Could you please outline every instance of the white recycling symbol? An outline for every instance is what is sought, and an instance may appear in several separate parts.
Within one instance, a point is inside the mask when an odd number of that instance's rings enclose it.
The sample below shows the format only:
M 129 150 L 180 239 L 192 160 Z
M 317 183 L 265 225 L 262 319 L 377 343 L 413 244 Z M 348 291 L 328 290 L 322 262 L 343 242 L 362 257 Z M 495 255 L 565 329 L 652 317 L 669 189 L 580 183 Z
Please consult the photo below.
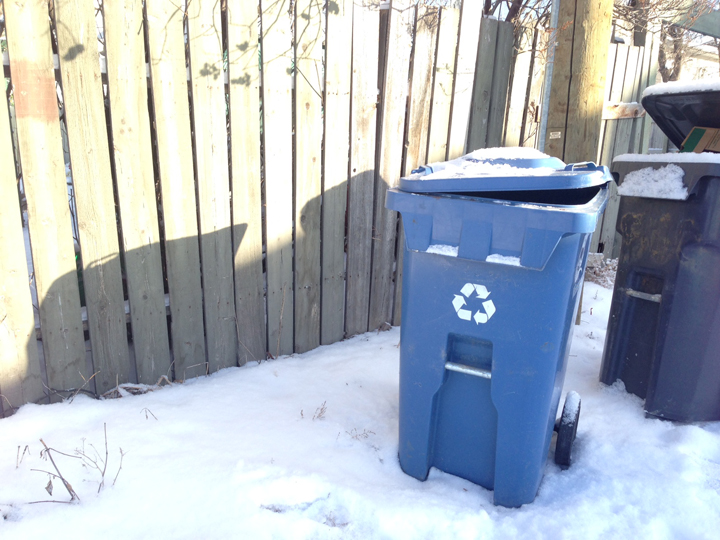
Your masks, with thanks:
M 496 311 L 496 309 L 492 300 L 486 300 L 490 293 L 484 285 L 466 283 L 461 290 L 462 295 L 454 295 L 453 305 L 457 314 L 460 319 L 469 321 L 474 320 L 478 325 L 487 323 Z M 483 300 L 482 305 L 484 308 L 484 314 L 480 309 L 473 315 L 471 310 L 463 309 L 463 306 L 466 306 L 466 298 L 470 298 L 473 293 L 477 294 L 476 298 Z

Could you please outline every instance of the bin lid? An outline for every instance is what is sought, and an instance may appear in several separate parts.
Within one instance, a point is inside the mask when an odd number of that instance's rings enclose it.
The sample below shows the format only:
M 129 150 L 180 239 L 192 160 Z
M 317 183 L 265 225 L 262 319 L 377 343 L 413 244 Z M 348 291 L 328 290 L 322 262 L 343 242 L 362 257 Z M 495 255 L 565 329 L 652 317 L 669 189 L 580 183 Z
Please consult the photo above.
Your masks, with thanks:
M 720 128 L 720 78 L 686 82 L 681 81 L 653 85 L 644 90 L 642 100 L 642 106 L 674 145 L 680 148 L 684 140 L 694 127 Z
M 603 185 L 612 179 L 607 168 L 588 162 L 567 165 L 559 159 L 550 156 L 531 148 L 492 148 L 479 150 L 452 161 L 429 164 L 414 170 L 411 175 L 400 179 L 399 188 L 403 191 L 415 193 L 473 193 L 515 191 L 541 191 L 579 189 Z

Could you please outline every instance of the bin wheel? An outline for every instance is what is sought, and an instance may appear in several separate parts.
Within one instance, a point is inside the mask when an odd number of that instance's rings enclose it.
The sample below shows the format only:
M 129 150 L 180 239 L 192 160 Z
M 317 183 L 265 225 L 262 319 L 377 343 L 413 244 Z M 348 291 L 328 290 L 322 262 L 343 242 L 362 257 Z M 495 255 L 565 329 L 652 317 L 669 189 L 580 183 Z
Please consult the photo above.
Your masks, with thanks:
M 581 405 L 581 399 L 577 392 L 572 391 L 567 394 L 562 414 L 557 425 L 557 438 L 555 452 L 555 463 L 559 465 L 561 469 L 565 470 L 570 467 L 571 459 L 572 447 L 576 437 Z

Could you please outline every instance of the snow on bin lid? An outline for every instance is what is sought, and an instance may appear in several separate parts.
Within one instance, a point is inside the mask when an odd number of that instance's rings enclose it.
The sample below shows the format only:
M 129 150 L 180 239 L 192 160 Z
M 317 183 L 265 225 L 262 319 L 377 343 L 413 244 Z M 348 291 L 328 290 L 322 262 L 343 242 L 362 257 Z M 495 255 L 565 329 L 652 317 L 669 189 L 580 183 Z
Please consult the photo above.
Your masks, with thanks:
M 720 128 L 720 78 L 684 82 L 675 82 L 659 84 L 648 87 L 643 93 L 642 105 L 658 126 L 679 149 L 687 136 L 694 127 Z
M 550 156 L 531 148 L 492 148 L 478 150 L 451 161 L 429 164 L 414 170 L 411 175 L 400 179 L 399 187 L 402 191 L 418 193 L 456 193 L 553 190 L 576 189 L 602 185 L 611 179 L 606 167 L 597 166 L 593 163 L 582 163 L 567 165 L 559 159 Z

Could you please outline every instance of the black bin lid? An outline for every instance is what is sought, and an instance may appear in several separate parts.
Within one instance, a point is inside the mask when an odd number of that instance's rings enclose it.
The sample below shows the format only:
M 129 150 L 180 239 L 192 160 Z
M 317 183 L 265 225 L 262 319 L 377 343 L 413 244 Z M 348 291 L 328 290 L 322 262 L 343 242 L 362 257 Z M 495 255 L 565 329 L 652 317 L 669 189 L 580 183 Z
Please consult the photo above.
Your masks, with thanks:
M 647 112 L 670 140 L 674 144 L 679 148 L 687 136 L 694 127 L 720 128 L 720 78 L 715 78 L 697 81 L 664 83 L 647 87 L 643 94 L 642 105 Z

